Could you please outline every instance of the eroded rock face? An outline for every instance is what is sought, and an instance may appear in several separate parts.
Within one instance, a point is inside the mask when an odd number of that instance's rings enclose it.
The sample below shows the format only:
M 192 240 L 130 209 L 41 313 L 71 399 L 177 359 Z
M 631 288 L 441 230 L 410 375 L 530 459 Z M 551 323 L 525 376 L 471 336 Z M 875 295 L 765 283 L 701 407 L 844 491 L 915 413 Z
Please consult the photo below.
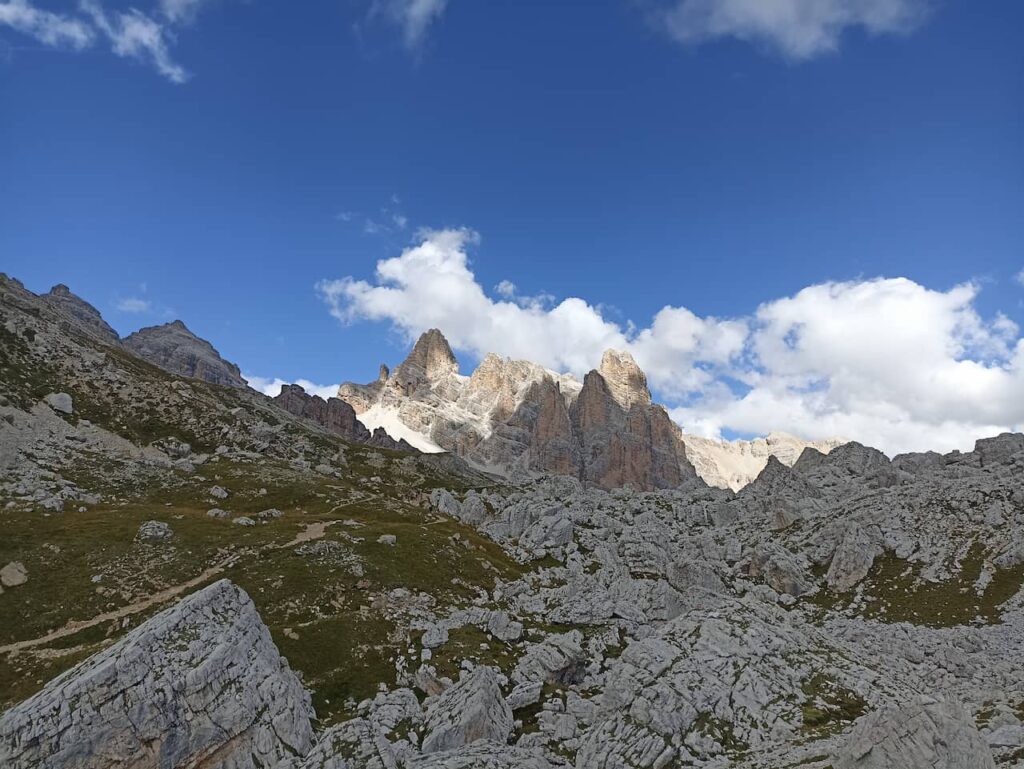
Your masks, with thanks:
M 443 693 L 428 701 L 426 708 L 426 721 L 427 731 L 422 744 L 422 752 L 427 754 L 456 749 L 481 740 L 487 740 L 501 744 L 506 743 L 512 731 L 512 713 L 504 698 L 495 670 L 487 667 L 480 667 L 463 674 L 458 683 Z
M 570 412 L 574 433 L 581 446 L 583 480 L 602 488 L 615 488 L 628 485 L 638 490 L 664 489 L 679 486 L 684 479 L 696 477 L 686 458 L 677 455 L 675 429 L 663 407 L 651 404 L 645 381 L 639 371 L 624 353 L 612 356 L 606 355 L 603 364 L 613 369 L 618 379 L 614 389 L 600 372 L 592 371 L 586 376 L 583 387 Z M 643 393 L 635 391 L 642 384 Z
M 215 384 L 237 387 L 247 387 L 238 366 L 223 359 L 210 343 L 194 334 L 179 319 L 167 324 L 144 328 L 126 337 L 123 342 L 125 347 L 138 356 L 169 372 L 182 376 L 200 379 Z
M 282 385 L 281 392 L 273 400 L 291 414 L 310 420 L 332 433 L 340 435 L 349 440 L 388 449 L 408 451 L 414 451 L 413 447 L 401 440 L 395 440 L 382 428 L 375 429 L 372 433 L 358 420 L 354 408 L 347 402 L 339 398 L 329 398 L 325 400 L 319 396 L 307 394 L 302 386 L 292 384 Z
M 141 769 L 188 766 L 227 769 L 255 769 L 274 765 L 293 754 L 305 754 L 312 742 L 310 697 L 280 654 L 246 593 L 223 579 L 152 618 L 114 645 L 88 659 L 48 684 L 41 692 L 0 716 L 0 764 L 7 769 L 106 769 L 120 765 Z
M 957 705 L 922 695 L 915 701 L 896 707 L 887 707 L 869 714 L 856 723 L 846 745 L 836 757 L 835 769 L 964 769 L 995 769 L 996 765 L 990 750 L 969 716 Z
M 772 432 L 767 437 L 748 440 L 724 441 L 683 434 L 679 437 L 686 457 L 694 466 L 699 476 L 710 486 L 737 491 L 753 481 L 766 465 L 770 456 L 787 466 L 794 466 L 807 452 L 808 457 L 825 455 L 845 442 L 840 439 L 829 439 L 818 441 L 807 441 L 782 432 Z
M 368 442 L 372 434 L 359 422 L 351 405 L 337 398 L 324 399 L 318 396 L 307 394 L 302 386 L 292 384 L 282 386 L 280 394 L 273 399 L 291 414 L 311 420 L 331 432 L 359 442 Z

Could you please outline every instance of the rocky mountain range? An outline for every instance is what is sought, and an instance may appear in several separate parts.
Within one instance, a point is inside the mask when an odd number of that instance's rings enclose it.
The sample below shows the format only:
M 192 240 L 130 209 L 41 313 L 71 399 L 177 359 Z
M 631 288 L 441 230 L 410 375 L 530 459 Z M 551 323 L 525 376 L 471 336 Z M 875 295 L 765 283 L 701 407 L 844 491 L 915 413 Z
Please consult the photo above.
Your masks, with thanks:
M 426 334 L 403 365 L 327 401 L 289 387 L 277 398 L 167 370 L 125 348 L 87 304 L 63 290 L 39 297 L 0 275 L 0 766 L 15 769 L 657 769 L 1024 769 L 1024 434 L 980 439 L 970 453 L 886 455 L 856 443 L 805 449 L 782 435 L 745 445 L 731 473 L 758 473 L 738 491 L 705 483 L 681 433 L 651 398 L 642 373 L 628 357 L 611 352 L 582 382 L 491 355 L 471 377 L 463 377 L 440 333 Z M 374 444 L 376 423 L 396 418 L 412 437 L 460 448 L 436 455 Z M 484 473 L 507 459 L 519 473 Z
M 460 375 L 458 363 L 442 332 L 433 328 L 420 336 L 407 359 L 392 372 L 383 364 L 378 379 L 369 384 L 344 383 L 337 396 L 350 404 L 364 424 L 382 427 L 424 451 L 448 450 L 482 468 L 502 473 L 511 471 L 567 474 L 604 489 L 628 485 L 640 491 L 675 487 L 697 474 L 710 485 L 737 490 L 753 480 L 773 456 L 790 467 L 807 447 L 826 453 L 845 442 L 839 439 L 811 442 L 781 433 L 749 441 L 720 441 L 684 434 L 661 406 L 653 403 L 645 374 L 628 353 L 610 350 L 604 354 L 599 367 L 587 374 L 582 384 L 571 375 L 555 373 L 535 364 L 487 355 L 470 377 Z

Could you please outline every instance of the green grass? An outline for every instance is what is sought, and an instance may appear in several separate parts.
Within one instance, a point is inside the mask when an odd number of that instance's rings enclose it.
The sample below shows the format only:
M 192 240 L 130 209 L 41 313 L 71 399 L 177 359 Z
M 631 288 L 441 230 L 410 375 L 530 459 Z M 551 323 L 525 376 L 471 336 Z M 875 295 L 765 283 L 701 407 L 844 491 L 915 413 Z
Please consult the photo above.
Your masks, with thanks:
M 976 623 L 997 624 L 1001 622 L 1002 605 L 1018 593 L 1024 583 L 1024 564 L 1012 568 L 994 570 L 992 580 L 981 595 L 977 594 L 975 585 L 985 566 L 986 560 L 982 545 L 976 542 L 971 545 L 959 566 L 948 580 L 933 582 L 922 579 L 920 564 L 899 559 L 891 552 L 884 553 L 876 559 L 864 583 L 865 601 L 862 612 L 865 617 L 888 623 L 904 622 L 938 628 Z M 838 609 L 848 605 L 850 596 L 823 589 L 807 600 L 827 610 Z
M 250 594 L 276 643 L 313 692 L 314 704 L 323 724 L 351 716 L 351 703 L 374 695 L 380 683 L 394 684 L 396 656 L 406 654 L 412 639 L 375 605 L 395 587 L 429 595 L 442 607 L 468 604 L 480 587 L 491 589 L 497 579 L 515 579 L 524 568 L 471 528 L 437 516 L 409 501 L 417 496 L 422 474 L 392 472 L 392 461 L 386 456 L 387 467 L 349 468 L 344 480 L 296 471 L 283 463 L 263 462 L 259 465 L 215 459 L 192 474 L 167 472 L 130 479 L 116 491 L 126 502 L 105 502 L 80 513 L 45 514 L 38 512 L 0 511 L 0 564 L 17 559 L 27 565 L 29 582 L 0 594 L 0 644 L 40 637 L 71 622 L 88 620 L 187 581 L 234 553 L 238 561 L 213 579 L 230 578 Z M 0 709 L 20 701 L 58 673 L 117 638 L 165 606 L 156 606 L 128 618 L 127 624 L 106 622 L 17 655 L 0 655 Z M 493 655 L 481 654 L 482 631 L 455 631 L 449 650 L 438 650 L 443 665 L 456 664 L 465 656 L 508 667 L 513 661 L 499 642 L 491 642 Z M 338 557 L 302 556 L 289 544 L 310 523 L 333 522 L 322 539 L 336 543 Z M 277 507 L 285 515 L 248 528 L 205 515 L 211 506 L 228 510 L 233 517 Z M 154 519 L 169 523 L 175 534 L 169 542 L 145 544 L 134 541 L 141 522 Z M 100 484 L 109 468 L 81 465 L 77 469 L 79 480 Z M 369 496 L 362 479 L 371 471 L 387 480 Z M 217 484 L 230 490 L 228 499 L 210 501 L 207 490 Z M 383 533 L 397 537 L 394 547 L 376 542 Z
M 840 685 L 826 676 L 822 671 L 806 679 L 800 686 L 807 700 L 801 709 L 803 721 L 803 731 L 813 735 L 816 739 L 839 732 L 867 712 L 867 702 L 856 693 Z

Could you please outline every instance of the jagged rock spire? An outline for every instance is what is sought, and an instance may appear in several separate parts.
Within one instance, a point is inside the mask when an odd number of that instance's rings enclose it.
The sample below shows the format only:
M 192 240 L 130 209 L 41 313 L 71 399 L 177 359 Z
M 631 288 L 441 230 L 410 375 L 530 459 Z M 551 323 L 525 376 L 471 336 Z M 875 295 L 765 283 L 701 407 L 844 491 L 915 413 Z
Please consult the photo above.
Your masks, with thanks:
M 628 410 L 635 402 L 645 406 L 652 404 L 652 399 L 645 375 L 629 352 L 610 349 L 604 352 L 598 371 L 607 384 L 609 392 L 619 405 Z
M 434 383 L 458 372 L 458 363 L 447 340 L 439 329 L 430 329 L 421 335 L 407 358 L 395 371 L 392 378 L 396 385 L 408 395 L 423 383 Z

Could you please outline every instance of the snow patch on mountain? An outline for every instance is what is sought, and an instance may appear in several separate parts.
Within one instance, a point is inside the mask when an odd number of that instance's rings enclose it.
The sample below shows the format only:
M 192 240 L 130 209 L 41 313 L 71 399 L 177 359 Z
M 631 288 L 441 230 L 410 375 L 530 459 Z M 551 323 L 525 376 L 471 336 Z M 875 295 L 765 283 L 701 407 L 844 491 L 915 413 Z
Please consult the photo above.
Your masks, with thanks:
M 411 428 L 401 420 L 397 409 L 376 404 L 358 415 L 358 419 L 371 432 L 382 426 L 389 436 L 397 441 L 404 440 L 418 450 L 424 453 L 443 453 L 445 450 L 439 446 L 426 435 Z

